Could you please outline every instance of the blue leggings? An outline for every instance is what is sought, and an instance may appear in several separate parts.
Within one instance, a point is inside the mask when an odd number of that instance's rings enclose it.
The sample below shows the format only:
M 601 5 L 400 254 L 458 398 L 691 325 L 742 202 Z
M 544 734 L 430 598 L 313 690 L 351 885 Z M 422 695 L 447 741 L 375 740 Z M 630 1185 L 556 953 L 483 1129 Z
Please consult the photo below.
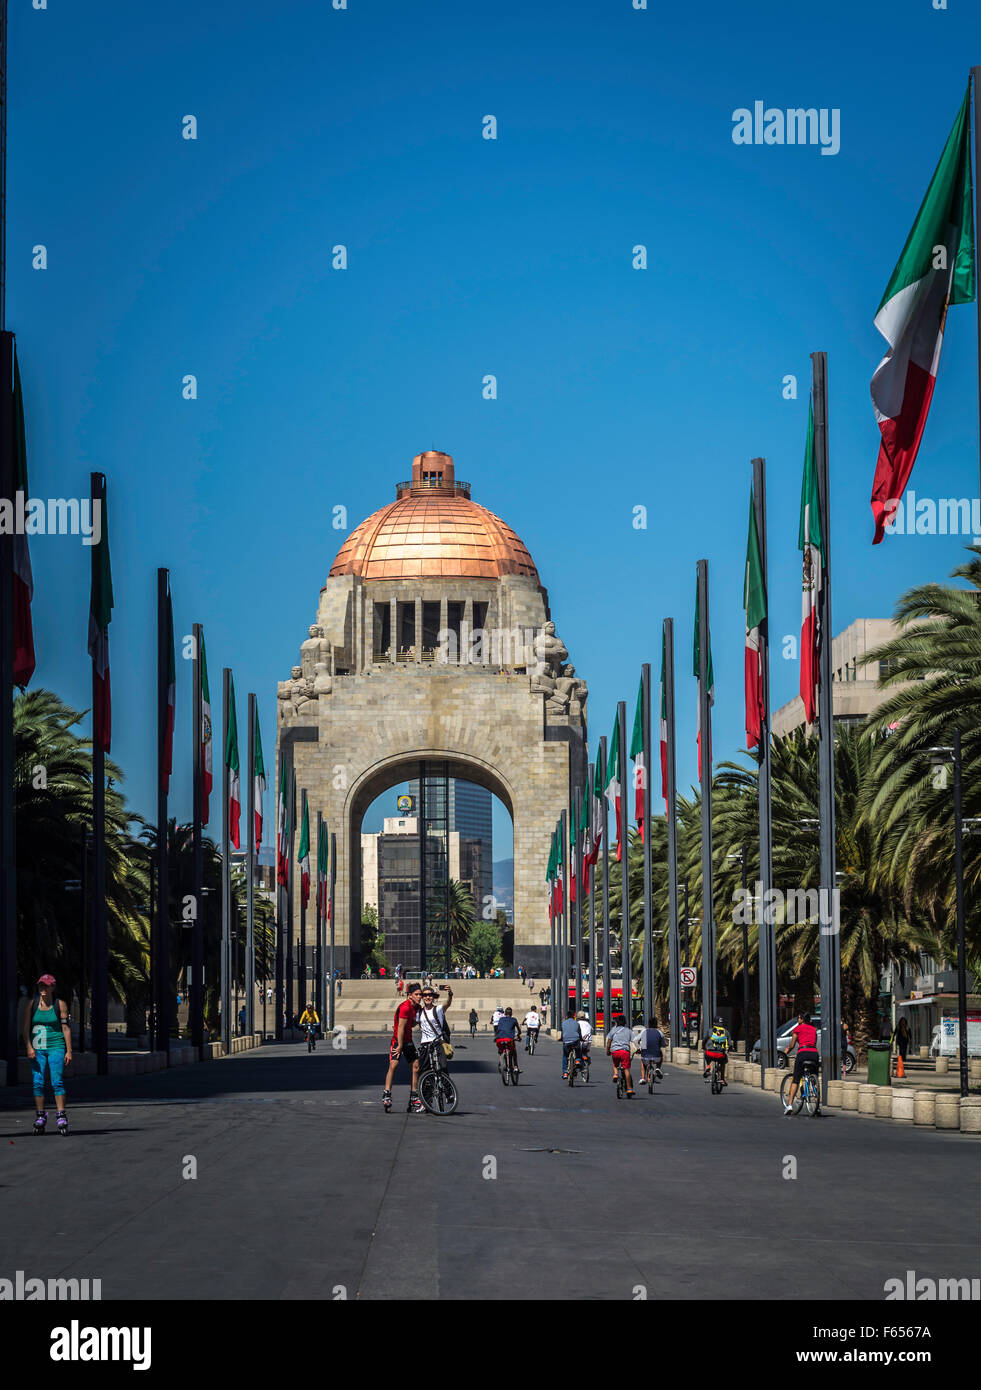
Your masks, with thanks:
M 47 1068 L 54 1097 L 64 1097 L 65 1091 L 63 1080 L 63 1070 L 66 1053 L 65 1049 L 47 1051 L 36 1049 L 32 1065 L 33 1090 L 35 1098 L 43 1099 L 45 1091 L 45 1069 Z

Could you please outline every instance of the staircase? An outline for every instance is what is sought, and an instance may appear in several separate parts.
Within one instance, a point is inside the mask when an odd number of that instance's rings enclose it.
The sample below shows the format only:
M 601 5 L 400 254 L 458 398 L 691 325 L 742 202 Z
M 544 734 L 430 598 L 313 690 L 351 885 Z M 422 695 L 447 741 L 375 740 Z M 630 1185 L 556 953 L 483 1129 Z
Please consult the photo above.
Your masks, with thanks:
M 469 1032 L 468 1016 L 473 1007 L 479 1016 L 478 1032 L 489 1031 L 491 1017 L 496 1007 L 511 1007 L 520 1023 L 531 1006 L 540 1007 L 538 991 L 542 986 L 537 979 L 534 994 L 517 979 L 449 980 L 453 993 L 453 1002 L 448 1012 L 448 1021 L 456 1034 Z M 403 996 L 397 995 L 394 981 L 343 980 L 341 998 L 335 998 L 335 1025 L 352 1028 L 357 1032 L 389 1032 L 392 1027 L 395 1010 Z M 434 984 L 440 987 L 438 1003 L 443 1004 L 446 998 L 446 981 L 434 975 Z

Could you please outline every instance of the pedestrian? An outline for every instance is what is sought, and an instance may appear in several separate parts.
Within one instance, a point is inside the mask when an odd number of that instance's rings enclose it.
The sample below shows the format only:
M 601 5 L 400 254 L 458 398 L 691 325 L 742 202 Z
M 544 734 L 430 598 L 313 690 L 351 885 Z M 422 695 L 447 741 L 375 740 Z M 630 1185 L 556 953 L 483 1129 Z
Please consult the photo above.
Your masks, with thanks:
M 476 1030 L 479 1019 L 476 1009 L 472 1008 L 469 1015 L 470 1034 L 472 1038 L 476 1036 Z
M 424 1108 L 418 1095 L 419 1055 L 412 1039 L 412 1031 L 417 1024 L 422 1001 L 422 984 L 415 982 L 407 985 L 407 997 L 398 1005 L 395 1013 L 389 1055 L 389 1064 L 383 1094 L 383 1106 L 386 1113 L 390 1113 L 392 1108 L 391 1087 L 400 1059 L 404 1058 L 410 1068 L 410 1093 L 408 1111 L 412 1113 L 422 1113 Z
M 244 1035 L 246 1026 L 247 1012 L 245 1005 L 243 1004 L 239 1011 L 238 1017 L 239 1025 L 239 1031 L 240 1035 Z
M 338 1000 L 342 995 L 342 981 L 339 977 L 337 972 L 335 972 L 336 992 Z
M 545 1007 L 545 1003 L 546 993 L 543 987 L 539 992 L 540 1003 L 543 1011 Z
M 903 1016 L 895 1032 L 893 1040 L 899 1054 L 899 1063 L 898 1071 L 901 1076 L 905 1071 L 906 1057 L 910 1046 L 911 1036 L 908 1020 Z
M 25 1009 L 23 1025 L 23 1033 L 27 1055 L 31 1062 L 36 1115 L 34 1133 L 44 1134 L 47 1121 L 47 1112 L 45 1108 L 45 1074 L 49 1076 L 57 1112 L 57 1133 L 68 1134 L 68 1121 L 65 1106 L 64 1069 L 72 1060 L 72 1044 L 68 1004 L 54 994 L 55 978 L 50 974 L 42 974 L 37 981 L 37 990 Z
M 534 991 L 535 982 L 534 979 L 529 979 L 531 980 L 527 981 L 531 993 L 535 992 Z

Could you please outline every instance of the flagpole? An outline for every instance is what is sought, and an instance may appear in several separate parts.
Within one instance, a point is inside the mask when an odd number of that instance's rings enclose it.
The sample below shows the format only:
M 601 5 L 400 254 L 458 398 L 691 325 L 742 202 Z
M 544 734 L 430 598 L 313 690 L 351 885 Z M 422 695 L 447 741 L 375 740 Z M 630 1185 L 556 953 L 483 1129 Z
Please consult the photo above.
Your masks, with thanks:
M 574 953 L 574 1002 L 577 1018 L 582 1006 L 582 977 L 581 968 L 582 954 L 581 925 L 582 907 L 581 903 L 583 872 L 583 867 L 581 861 L 582 849 L 579 839 L 579 826 L 581 799 L 579 787 L 574 785 L 570 815 L 570 846 L 574 845 L 574 859 L 570 851 L 570 868 L 576 892 L 575 912 L 570 911 L 570 954 Z
M 251 1036 L 255 1031 L 254 1023 L 255 985 L 255 929 L 254 916 L 255 842 L 255 757 L 257 708 L 255 693 L 248 693 L 248 729 L 246 847 L 246 983 L 246 1033 Z
M 981 76 L 981 66 L 974 66 L 971 71 L 973 82 L 974 114 L 974 164 L 975 214 L 975 299 L 976 308 L 978 356 L 977 360 L 978 376 L 979 461 L 979 477 L 981 477 L 981 181 L 978 176 L 981 165 L 981 107 L 978 97 L 978 87 Z
M 286 825 L 285 820 L 283 776 L 284 772 L 285 748 L 281 742 L 279 753 L 279 766 L 277 770 L 276 857 L 277 876 L 276 895 L 276 905 L 275 993 L 276 1009 L 274 1024 L 274 1036 L 277 1041 L 283 1041 L 283 1019 L 285 1007 L 284 966 L 283 944 L 284 938 L 285 888 L 279 881 L 279 868 L 281 857 L 285 852 Z
M 621 802 L 621 951 L 622 987 L 622 1007 L 627 1026 L 632 1025 L 632 995 L 631 984 L 632 966 L 630 952 L 630 910 L 628 872 L 629 850 L 629 819 L 626 770 L 628 765 L 627 758 L 626 723 L 626 704 L 622 700 L 618 705 L 618 747 Z
M 610 875 L 609 846 L 608 805 L 604 804 L 602 823 L 603 889 L 603 950 L 602 954 L 604 990 L 604 1036 L 608 1034 L 610 1026 L 611 991 L 610 933 L 609 880 Z M 607 779 L 607 736 L 601 736 L 599 742 L 599 753 L 601 764 L 601 784 L 604 789 L 604 803 L 606 802 L 605 790 Z
M 165 758 L 167 741 L 169 657 L 168 649 L 169 627 L 167 619 L 169 572 L 164 568 L 157 569 L 158 689 L 158 754 L 156 935 L 155 950 L 152 954 L 153 994 L 155 1000 L 154 1025 L 151 1047 L 155 1051 L 166 1050 L 166 1040 L 169 1036 L 166 977 L 169 969 L 169 885 L 168 796 L 165 780 Z
M 714 1021 L 717 1006 L 716 981 L 713 862 L 712 857 L 712 763 L 711 708 L 709 702 L 708 673 L 710 634 L 708 560 L 697 561 L 698 606 L 699 610 L 699 670 L 698 674 L 701 740 L 701 777 L 702 945 L 702 1035 Z
M 227 748 L 230 710 L 230 685 L 231 671 L 226 666 L 223 670 L 222 774 L 221 860 L 222 864 L 220 976 L 221 1022 L 221 1041 L 226 1055 L 231 1052 L 230 1007 L 230 981 L 229 974 L 231 916 L 230 887 L 229 816 L 230 773 L 228 762 Z
M 760 848 L 759 901 L 757 908 L 759 1001 L 760 1011 L 760 1086 L 765 1086 L 765 1070 L 776 1066 L 777 981 L 776 976 L 775 926 L 772 913 L 766 907 L 773 880 L 772 849 L 772 767 L 768 595 L 768 568 L 765 458 L 752 459 L 754 512 L 759 549 L 766 614 L 760 626 L 760 663 L 763 710 L 760 733 L 758 781 L 759 842 Z
M 595 865 L 590 884 L 588 924 L 589 930 L 589 981 L 588 998 L 589 1022 L 592 1029 L 596 1028 L 596 988 L 597 962 L 595 912 Z M 595 765 L 589 762 L 587 773 L 588 800 L 589 810 L 588 822 L 589 828 L 589 841 L 591 854 L 594 846 L 593 810 L 595 794 Z
M 563 848 L 562 869 L 562 907 L 559 920 L 559 934 L 558 973 L 556 996 L 557 1021 L 555 1026 L 560 1027 L 568 1007 L 568 939 L 569 891 L 568 839 L 567 828 L 568 815 L 567 810 L 562 810 L 560 817 L 560 835 Z
M 652 897 L 652 865 L 650 793 L 651 781 L 651 714 L 650 663 L 644 663 L 641 670 L 643 789 L 643 874 L 644 952 L 645 970 L 643 1023 L 645 1027 L 654 1010 L 654 951 Z
M 315 969 L 315 1005 L 318 1018 L 323 1022 L 325 1013 L 324 1006 L 325 993 L 324 984 L 324 913 L 323 909 L 326 889 L 323 872 L 323 837 L 324 833 L 322 811 L 317 811 L 317 884 L 315 917 L 316 925 Z
M 336 876 L 336 832 L 330 832 L 329 853 L 329 889 L 328 902 L 329 938 L 329 1026 L 332 1034 L 335 1026 L 335 929 L 334 922 L 335 916 L 334 907 Z
M 0 534 L 0 729 L 0 911 L 0 1002 L 2 1013 L 0 1044 L 6 1063 L 6 1083 L 9 1088 L 18 1084 L 17 1012 L 18 1008 L 15 829 L 13 709 L 14 693 L 13 670 L 13 593 L 14 535 L 4 532 Z M 12 384 L 13 370 L 13 335 L 5 331 L 0 332 L 0 498 L 14 499 L 13 410 Z M 2 0 L 0 46 L 0 115 L 5 127 L 0 132 L 0 182 L 5 178 L 6 63 L 6 0 Z M 0 326 L 3 322 L 3 241 L 5 237 L 5 207 L 0 203 Z
M 678 925 L 678 876 L 677 851 L 675 727 L 673 619 L 667 617 L 663 622 L 667 752 L 667 838 L 668 868 L 670 1029 L 672 1049 L 680 1045 L 681 995 L 679 986 L 680 946 Z
M 295 767 L 290 767 L 287 828 L 288 834 L 287 876 L 286 953 L 286 1005 L 287 1027 L 293 1028 L 294 1007 L 295 955 L 294 928 L 294 896 L 293 892 L 294 878 L 293 853 L 294 847 L 294 830 L 296 819 L 296 780 Z
M 814 408 L 814 445 L 817 476 L 821 531 L 824 542 L 822 580 L 818 595 L 819 647 L 819 747 L 820 888 L 826 915 L 830 910 L 830 921 L 820 921 L 820 960 L 821 1018 L 828 1066 L 822 1069 L 822 1101 L 827 1104 L 829 1079 L 838 1079 L 840 1064 L 840 944 L 836 906 L 835 795 L 833 720 L 830 534 L 827 357 L 824 352 L 811 353 Z
M 300 903 L 299 949 L 297 991 L 297 1005 L 302 1004 L 304 1010 L 307 1006 L 306 977 L 306 907 L 302 887 L 302 872 L 301 874 Z M 308 806 L 306 789 L 304 787 L 301 791 L 301 827 L 308 822 Z M 306 850 L 309 857 L 309 843 Z M 301 848 L 302 846 L 302 828 L 301 830 Z
M 195 913 L 191 929 L 191 976 L 189 996 L 189 1021 L 193 1048 L 200 1049 L 204 1043 L 203 1021 L 204 985 L 203 975 L 204 963 L 203 830 L 202 826 L 203 792 L 202 748 L 203 744 L 203 706 L 201 649 L 204 630 L 199 622 L 192 625 L 193 643 L 192 664 L 193 699 L 192 728 L 192 787 L 193 803 L 192 830 L 192 872 Z
M 104 718 L 104 685 L 97 672 L 96 658 L 92 657 L 92 696 L 93 724 L 92 758 L 93 854 L 92 968 L 92 1001 L 91 1020 L 93 1049 L 96 1053 L 97 1075 L 108 1075 L 108 934 L 106 892 L 105 823 L 105 786 L 104 751 L 100 718 Z M 94 520 L 96 503 L 100 506 L 102 518 L 105 523 L 106 480 L 103 474 L 92 471 L 90 478 L 91 515 Z M 109 540 L 103 529 L 99 545 L 92 547 L 93 612 L 101 561 L 100 548 Z M 84 1017 L 80 1025 L 80 1034 L 84 1029 Z

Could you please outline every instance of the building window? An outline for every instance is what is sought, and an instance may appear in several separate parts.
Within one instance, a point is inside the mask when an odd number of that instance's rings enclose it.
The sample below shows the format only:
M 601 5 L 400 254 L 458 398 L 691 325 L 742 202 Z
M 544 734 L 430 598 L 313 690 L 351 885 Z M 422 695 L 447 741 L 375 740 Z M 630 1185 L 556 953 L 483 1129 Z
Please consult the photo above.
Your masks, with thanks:
M 390 603 L 374 603 L 373 640 L 373 661 L 378 662 L 388 659 L 391 641 L 390 628 Z

